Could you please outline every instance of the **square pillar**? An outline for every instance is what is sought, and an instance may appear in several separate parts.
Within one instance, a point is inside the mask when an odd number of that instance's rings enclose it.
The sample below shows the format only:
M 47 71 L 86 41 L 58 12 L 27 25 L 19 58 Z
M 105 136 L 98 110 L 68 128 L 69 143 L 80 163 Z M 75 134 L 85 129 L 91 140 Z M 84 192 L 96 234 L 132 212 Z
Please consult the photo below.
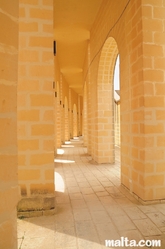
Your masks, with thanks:
M 54 194 L 54 97 L 53 90 L 54 72 L 53 43 L 53 1 L 42 0 L 38 1 L 26 1 L 20 0 L 19 13 L 19 66 L 18 97 L 18 160 L 19 168 L 18 175 L 22 198 L 18 205 L 18 211 L 21 216 L 25 216 L 42 215 L 46 213 L 53 213 L 55 209 Z
M 16 208 L 18 201 L 19 196 L 18 193 L 17 164 L 17 92 L 18 70 L 18 7 L 19 3 L 18 0 L 14 0 L 9 3 L 8 1 L 0 1 L 0 28 L 1 32 L 0 39 L 0 248 L 7 249 L 12 248 L 17 249 L 17 223 Z

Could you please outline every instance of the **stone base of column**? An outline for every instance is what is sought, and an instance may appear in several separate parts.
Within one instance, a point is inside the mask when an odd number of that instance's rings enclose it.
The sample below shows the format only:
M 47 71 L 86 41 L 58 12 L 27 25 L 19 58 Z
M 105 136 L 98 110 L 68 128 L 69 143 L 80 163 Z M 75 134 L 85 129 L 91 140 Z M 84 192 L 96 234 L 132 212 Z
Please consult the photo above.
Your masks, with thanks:
M 165 203 L 165 198 L 160 199 L 144 200 L 135 193 L 133 192 L 126 186 L 122 183 L 121 182 L 121 186 L 126 193 L 127 196 L 130 196 L 127 198 L 131 197 L 129 198 L 132 199 L 132 197 L 136 200 L 143 205 L 151 205 Z
M 19 202 L 17 206 L 17 214 L 18 218 L 28 218 L 32 217 L 41 216 L 46 215 L 44 216 L 56 214 L 54 213 L 56 212 L 55 201 L 55 196 L 38 196 L 34 197 L 34 196 L 32 197 L 22 198 Z

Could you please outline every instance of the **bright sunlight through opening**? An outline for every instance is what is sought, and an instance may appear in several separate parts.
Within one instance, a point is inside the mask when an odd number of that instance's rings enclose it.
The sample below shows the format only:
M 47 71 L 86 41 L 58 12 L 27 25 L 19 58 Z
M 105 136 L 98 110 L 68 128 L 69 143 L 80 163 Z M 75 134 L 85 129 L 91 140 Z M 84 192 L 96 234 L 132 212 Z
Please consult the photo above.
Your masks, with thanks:
M 54 162 L 57 163 L 75 163 L 75 161 L 70 160 L 58 159 L 54 159 Z
M 64 154 L 64 150 L 62 149 L 57 149 L 57 154 L 59 155 L 63 155 Z
M 65 144 L 71 144 L 71 142 L 69 141 L 65 141 Z
M 59 173 L 55 172 L 55 191 L 64 193 L 65 191 L 65 184 L 63 179 Z

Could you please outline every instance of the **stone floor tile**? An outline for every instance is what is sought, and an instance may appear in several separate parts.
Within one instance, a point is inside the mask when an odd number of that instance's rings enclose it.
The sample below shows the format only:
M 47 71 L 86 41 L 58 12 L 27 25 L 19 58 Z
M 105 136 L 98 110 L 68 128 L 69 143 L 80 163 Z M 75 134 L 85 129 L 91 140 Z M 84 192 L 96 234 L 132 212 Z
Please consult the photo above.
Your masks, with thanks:
M 113 216 L 110 218 L 114 221 L 113 222 L 117 228 L 118 230 L 118 231 L 122 232 L 120 231 L 134 230 L 136 229 L 135 225 L 133 223 L 126 215 L 121 215 L 123 216 Z
M 73 187 L 78 188 L 78 186 L 79 186 L 77 182 L 75 181 L 76 182 L 71 182 L 67 183 L 68 188 Z
M 156 204 L 155 203 L 154 208 L 160 212 L 164 215 L 165 215 L 165 204 L 163 203 L 161 204 Z
M 144 240 L 144 238 L 138 230 L 130 230 L 126 231 L 118 232 L 120 233 L 120 237 L 128 238 L 129 241 L 134 240 L 136 241 L 136 244 L 138 244 L 140 240 Z M 140 247 L 136 246 L 138 247 L 134 247 L 132 248 L 137 249 Z M 143 248 L 145 248 L 144 246 Z
M 66 187 L 62 190 L 66 192 L 61 192 L 63 191 L 59 192 L 61 191 L 55 191 L 55 195 L 56 199 L 58 197 L 65 197 L 65 195 L 68 199 L 68 192 L 66 188 Z
M 61 226 L 57 226 L 56 228 L 55 237 L 54 235 L 55 243 L 55 248 L 58 247 L 71 246 L 69 247 L 73 246 L 76 246 L 77 241 L 76 236 L 75 227 L 70 225 L 71 224 L 62 224 Z
M 55 239 L 54 237 L 55 243 L 55 248 L 62 247 L 66 248 L 65 247 L 65 246 L 72 247 L 76 246 L 77 244 L 77 240 L 75 234 L 73 235 L 69 235 L 65 233 L 61 232 L 60 234 L 60 232 L 56 232 L 55 235 Z
M 116 198 L 116 202 L 121 206 L 126 207 L 135 206 L 134 203 L 127 198 L 123 197 L 125 198 Z
M 67 183 L 74 182 L 76 182 L 76 179 L 74 175 L 72 174 L 74 173 L 70 173 L 70 175 L 66 175 L 65 173 L 65 179 Z
M 141 220 L 134 220 L 134 222 L 137 227 L 142 234 L 142 235 L 146 236 L 155 235 L 160 235 L 161 233 L 161 232 L 151 220 L 147 219 L 143 219 Z
M 54 237 L 50 237 L 46 236 L 45 238 L 44 233 L 41 237 L 33 238 L 28 237 L 24 239 L 22 244 L 21 245 L 21 249 L 44 249 L 46 248 L 53 249 L 55 248 L 55 244 Z
M 138 208 L 141 209 L 142 212 L 148 214 L 146 213 L 156 212 L 156 208 L 154 206 L 150 205 L 138 205 Z
M 102 248 L 99 242 L 98 243 L 96 242 L 90 241 L 88 240 L 78 239 L 78 249 L 102 249 Z
M 80 187 L 80 189 L 81 193 L 86 195 L 87 194 L 93 194 L 94 192 L 92 188 L 90 187 Z
M 76 178 L 76 181 L 79 183 L 87 182 L 87 179 L 83 177 L 79 178 Z
M 105 191 L 105 188 L 101 185 L 97 185 L 95 186 L 96 185 L 92 186 L 92 189 L 96 192 L 98 192 Z
M 91 157 L 87 153 L 87 149 L 83 147 L 81 139 L 73 143 L 74 147 L 64 147 L 64 155 L 58 155 L 57 158 L 65 160 L 76 161 L 73 163 L 55 163 L 55 170 L 63 180 L 65 188 L 60 188 L 56 179 L 56 203 L 57 211 L 55 215 L 51 216 L 36 217 L 22 220 L 18 220 L 18 244 L 23 249 L 78 249 L 106 249 L 105 240 L 111 239 L 115 240 L 120 239 L 122 236 L 137 240 L 141 238 L 148 239 L 161 238 L 162 244 L 162 249 L 165 249 L 165 226 L 164 222 L 165 210 L 165 203 L 146 206 L 139 203 L 120 183 L 120 163 L 117 159 L 113 165 L 104 164 L 100 165 L 93 161 Z M 120 158 L 118 147 L 115 152 L 118 159 Z
M 87 209 L 74 209 L 73 212 L 74 217 L 75 221 L 82 221 L 91 220 L 91 216 L 89 210 Z
M 17 244 L 18 248 L 17 246 L 18 249 L 21 248 L 23 241 L 23 239 L 22 238 L 18 238 L 17 240 Z
M 53 249 L 78 249 L 78 246 L 76 246 L 78 245 L 69 247 L 66 245 L 63 247 L 57 247 L 57 246 Z
M 68 192 L 71 193 L 80 193 L 80 191 L 79 187 L 68 187 Z
M 115 240 L 120 239 L 120 235 L 117 230 L 116 228 L 112 222 L 108 222 L 110 223 L 97 223 L 96 226 L 97 231 L 102 245 L 105 245 L 105 240 Z
M 71 200 L 79 199 L 83 199 L 83 197 L 81 193 L 70 193 L 69 195 Z
M 108 207 L 112 205 L 117 205 L 116 201 L 110 196 L 99 196 L 99 199 L 104 206 L 108 206 Z
M 94 211 L 92 212 L 91 213 L 91 214 L 93 221 L 95 224 L 102 223 L 106 224 L 107 223 L 111 222 L 111 219 L 105 211 Z
M 82 209 L 83 208 L 87 208 L 86 202 L 82 199 L 78 199 L 74 200 L 71 200 L 71 204 L 73 209 L 77 208 Z
M 90 211 L 90 212 L 97 211 L 105 211 L 105 208 L 104 207 L 99 200 L 94 200 L 96 201 L 87 202 L 86 204 L 88 208 Z
M 116 204 L 110 204 L 112 205 L 105 206 L 106 210 L 111 217 L 117 216 L 116 217 L 124 216 L 125 214 L 124 210 L 118 205 Z
M 107 187 L 113 186 L 113 183 L 110 181 L 103 181 L 101 182 L 102 186 Z
M 70 214 L 66 213 L 68 214 L 55 214 L 55 223 L 65 223 L 63 222 L 70 223 L 74 223 L 74 219 L 73 214 Z
M 161 227 L 165 227 L 165 215 L 161 214 L 163 213 L 158 212 L 154 212 L 152 213 L 148 213 L 147 216 L 151 219 L 154 224 L 156 224 L 156 226 L 160 228 Z
M 18 239 L 21 239 L 22 241 L 22 238 L 25 234 L 26 230 L 27 231 L 29 224 L 30 223 L 26 222 L 23 218 L 23 220 L 21 219 L 17 219 L 17 235 Z
M 90 185 L 87 181 L 85 182 L 79 182 L 78 185 L 80 187 L 90 187 Z
M 96 192 L 96 195 L 99 196 L 109 196 L 109 193 L 106 191 L 102 191 L 100 192 Z
M 91 201 L 99 200 L 98 199 L 98 198 L 96 194 L 87 194 L 89 195 L 84 195 L 84 198 L 86 202 Z
M 119 198 L 124 197 L 124 196 L 119 189 L 115 186 L 108 186 L 110 187 L 106 187 L 106 191 L 108 191 L 113 198 Z
M 76 233 L 79 239 L 80 238 L 86 240 L 97 241 L 95 240 L 99 241 L 97 231 L 92 221 L 93 220 L 90 220 L 86 221 L 76 221 L 75 224 L 76 229 Z
M 126 207 L 124 208 L 123 209 L 132 220 L 137 219 L 143 219 L 148 217 L 137 207 Z
M 104 181 L 105 182 L 109 182 L 107 177 L 106 177 L 103 175 L 101 176 L 102 173 L 100 172 L 98 172 L 98 174 L 97 178 L 102 185 Z
M 67 196 L 58 196 L 56 197 L 56 201 L 57 205 L 59 203 L 66 203 L 66 204 L 70 202 L 69 197 Z
M 100 184 L 100 183 L 96 177 L 92 176 L 88 177 L 90 176 L 85 176 L 88 182 L 93 181 L 94 182 L 98 181 L 98 184 Z

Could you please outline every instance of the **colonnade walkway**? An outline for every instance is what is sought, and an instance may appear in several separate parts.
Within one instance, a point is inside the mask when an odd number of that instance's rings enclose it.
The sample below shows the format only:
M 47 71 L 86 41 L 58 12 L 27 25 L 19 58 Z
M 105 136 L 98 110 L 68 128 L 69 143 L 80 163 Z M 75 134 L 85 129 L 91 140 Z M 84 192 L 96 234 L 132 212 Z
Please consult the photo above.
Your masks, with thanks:
M 161 247 L 149 247 L 145 246 L 142 248 L 165 248 L 165 203 L 159 204 L 154 204 L 145 206 L 140 203 L 121 186 L 120 181 L 120 158 L 119 154 L 120 150 L 116 147 L 116 159 L 115 164 L 96 164 L 87 153 L 87 151 L 83 144 L 82 138 L 75 138 L 58 149 L 58 154 L 55 160 L 55 176 L 56 196 L 57 210 L 55 215 L 51 216 L 36 217 L 20 220 L 18 218 L 18 249 L 101 249 L 110 248 L 140 248 L 132 246 L 130 247 L 119 243 L 126 238 L 133 240 L 137 243 L 141 240 L 161 240 Z M 113 245 L 105 246 L 105 240 L 116 240 Z M 148 241 L 148 245 L 152 242 Z

